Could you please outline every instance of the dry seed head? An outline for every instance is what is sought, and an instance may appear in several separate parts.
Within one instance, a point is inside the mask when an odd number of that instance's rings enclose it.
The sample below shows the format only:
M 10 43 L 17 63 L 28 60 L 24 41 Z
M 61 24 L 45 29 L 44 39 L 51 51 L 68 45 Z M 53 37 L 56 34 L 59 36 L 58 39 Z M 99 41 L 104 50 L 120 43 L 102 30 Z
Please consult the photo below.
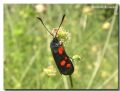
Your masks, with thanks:
M 109 22 L 105 22 L 104 24 L 103 22 L 102 29 L 104 30 L 108 30 L 110 27 L 110 23 Z
M 42 4 L 39 4 L 35 6 L 35 8 L 38 13 L 42 13 L 42 12 L 46 11 L 46 6 Z
M 93 8 L 89 6 L 85 6 L 84 8 L 83 6 L 83 13 L 88 15 L 92 13 L 93 9 Z
M 48 67 L 43 69 L 43 72 L 49 76 L 55 76 L 56 75 L 56 71 L 53 65 L 49 66 Z
M 65 43 L 70 40 L 71 36 L 71 34 L 62 28 L 60 28 L 58 32 L 56 37 L 62 42 Z M 53 34 L 55 35 L 58 29 L 56 28 L 55 27 L 52 31 Z
M 101 73 L 101 77 L 104 78 L 108 77 L 109 75 L 110 74 L 106 71 L 102 71 Z

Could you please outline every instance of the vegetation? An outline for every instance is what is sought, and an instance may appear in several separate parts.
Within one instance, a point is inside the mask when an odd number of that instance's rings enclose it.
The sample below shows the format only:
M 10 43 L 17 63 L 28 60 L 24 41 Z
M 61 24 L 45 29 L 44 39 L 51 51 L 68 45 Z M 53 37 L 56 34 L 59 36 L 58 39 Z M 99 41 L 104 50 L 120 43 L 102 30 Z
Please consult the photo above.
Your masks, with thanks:
M 54 4 L 56 5 L 51 4 L 47 5 L 23 4 L 5 4 L 4 7 L 4 88 L 7 89 L 68 89 L 70 88 L 66 77 L 61 75 L 56 67 L 55 63 L 52 56 L 50 48 L 50 41 L 52 40 L 52 36 L 46 32 L 44 27 L 39 20 L 36 19 L 37 16 L 41 17 L 48 28 L 51 32 L 53 28 L 57 28 L 59 25 L 63 14 L 65 13 L 66 15 L 64 22 L 62 25 L 63 29 L 71 34 L 70 41 L 65 44 L 65 48 L 68 55 L 75 58 L 78 56 L 78 61 L 74 61 L 75 70 L 72 76 L 73 84 L 73 89 L 118 89 L 118 16 L 117 9 L 118 9 L 117 5 L 109 4 L 84 5 L 74 4 Z

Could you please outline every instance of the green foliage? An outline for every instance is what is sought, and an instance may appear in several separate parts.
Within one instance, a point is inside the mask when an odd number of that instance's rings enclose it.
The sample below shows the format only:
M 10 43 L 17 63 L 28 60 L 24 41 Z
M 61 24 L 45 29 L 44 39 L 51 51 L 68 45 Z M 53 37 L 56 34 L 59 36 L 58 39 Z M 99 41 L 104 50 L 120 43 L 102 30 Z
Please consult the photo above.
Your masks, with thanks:
M 75 55 L 71 58 L 76 61 L 80 61 L 81 59 L 82 58 L 78 55 Z
M 60 33 L 59 37 L 66 40 L 70 36 L 65 37 L 69 31 L 70 35 L 71 33 L 71 38 L 65 47 L 67 53 L 71 58 L 74 54 L 74 58 L 83 60 L 80 62 L 74 62 L 75 70 L 72 76 L 73 82 L 73 89 L 84 89 L 88 88 L 97 89 L 97 88 L 104 89 L 118 89 L 118 13 L 113 18 L 114 10 L 115 5 L 111 5 L 107 4 L 105 5 L 101 4 L 93 5 L 65 4 L 47 5 L 13 4 L 5 4 L 4 7 L 4 88 L 7 89 L 63 89 L 68 87 L 66 80 L 64 80 L 56 67 L 55 63 L 52 56 L 50 49 L 50 42 L 52 38 L 45 30 L 43 26 L 36 18 L 36 16 L 40 16 L 48 28 L 50 30 L 59 26 L 62 16 L 65 12 L 66 16 L 64 22 L 62 25 L 66 31 L 65 34 Z M 98 8 L 105 6 L 107 8 Z M 80 55 L 75 57 L 75 54 Z M 114 21 L 113 23 L 112 25 L 112 21 Z M 115 17 L 115 22 L 114 20 Z

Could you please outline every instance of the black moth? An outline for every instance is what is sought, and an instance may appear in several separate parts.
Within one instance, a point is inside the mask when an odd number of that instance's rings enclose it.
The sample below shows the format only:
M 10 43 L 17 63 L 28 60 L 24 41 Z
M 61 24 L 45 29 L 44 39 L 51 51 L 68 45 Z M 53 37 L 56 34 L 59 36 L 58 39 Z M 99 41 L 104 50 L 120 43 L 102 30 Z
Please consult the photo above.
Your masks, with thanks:
M 63 15 L 61 22 L 57 30 L 55 35 L 52 34 L 47 28 L 43 22 L 41 18 L 37 17 L 41 22 L 49 33 L 53 36 L 53 40 L 51 42 L 50 46 L 52 53 L 53 57 L 58 68 L 60 73 L 64 75 L 71 75 L 74 71 L 74 67 L 71 61 L 69 56 L 66 54 L 63 44 L 58 40 L 57 35 L 58 32 L 63 22 L 65 15 Z

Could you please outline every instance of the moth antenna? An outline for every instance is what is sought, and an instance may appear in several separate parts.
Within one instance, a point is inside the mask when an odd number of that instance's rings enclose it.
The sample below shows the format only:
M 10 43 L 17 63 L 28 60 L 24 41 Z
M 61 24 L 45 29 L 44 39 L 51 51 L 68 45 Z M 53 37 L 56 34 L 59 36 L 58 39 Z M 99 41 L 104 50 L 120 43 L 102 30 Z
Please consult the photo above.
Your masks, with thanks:
M 62 18 L 61 22 L 55 35 L 55 38 L 57 34 L 64 20 L 65 16 L 65 13 Z
M 40 17 L 37 17 L 37 20 L 38 18 L 46 29 L 47 33 L 48 31 L 54 38 L 54 36 L 48 29 L 45 25 Z

